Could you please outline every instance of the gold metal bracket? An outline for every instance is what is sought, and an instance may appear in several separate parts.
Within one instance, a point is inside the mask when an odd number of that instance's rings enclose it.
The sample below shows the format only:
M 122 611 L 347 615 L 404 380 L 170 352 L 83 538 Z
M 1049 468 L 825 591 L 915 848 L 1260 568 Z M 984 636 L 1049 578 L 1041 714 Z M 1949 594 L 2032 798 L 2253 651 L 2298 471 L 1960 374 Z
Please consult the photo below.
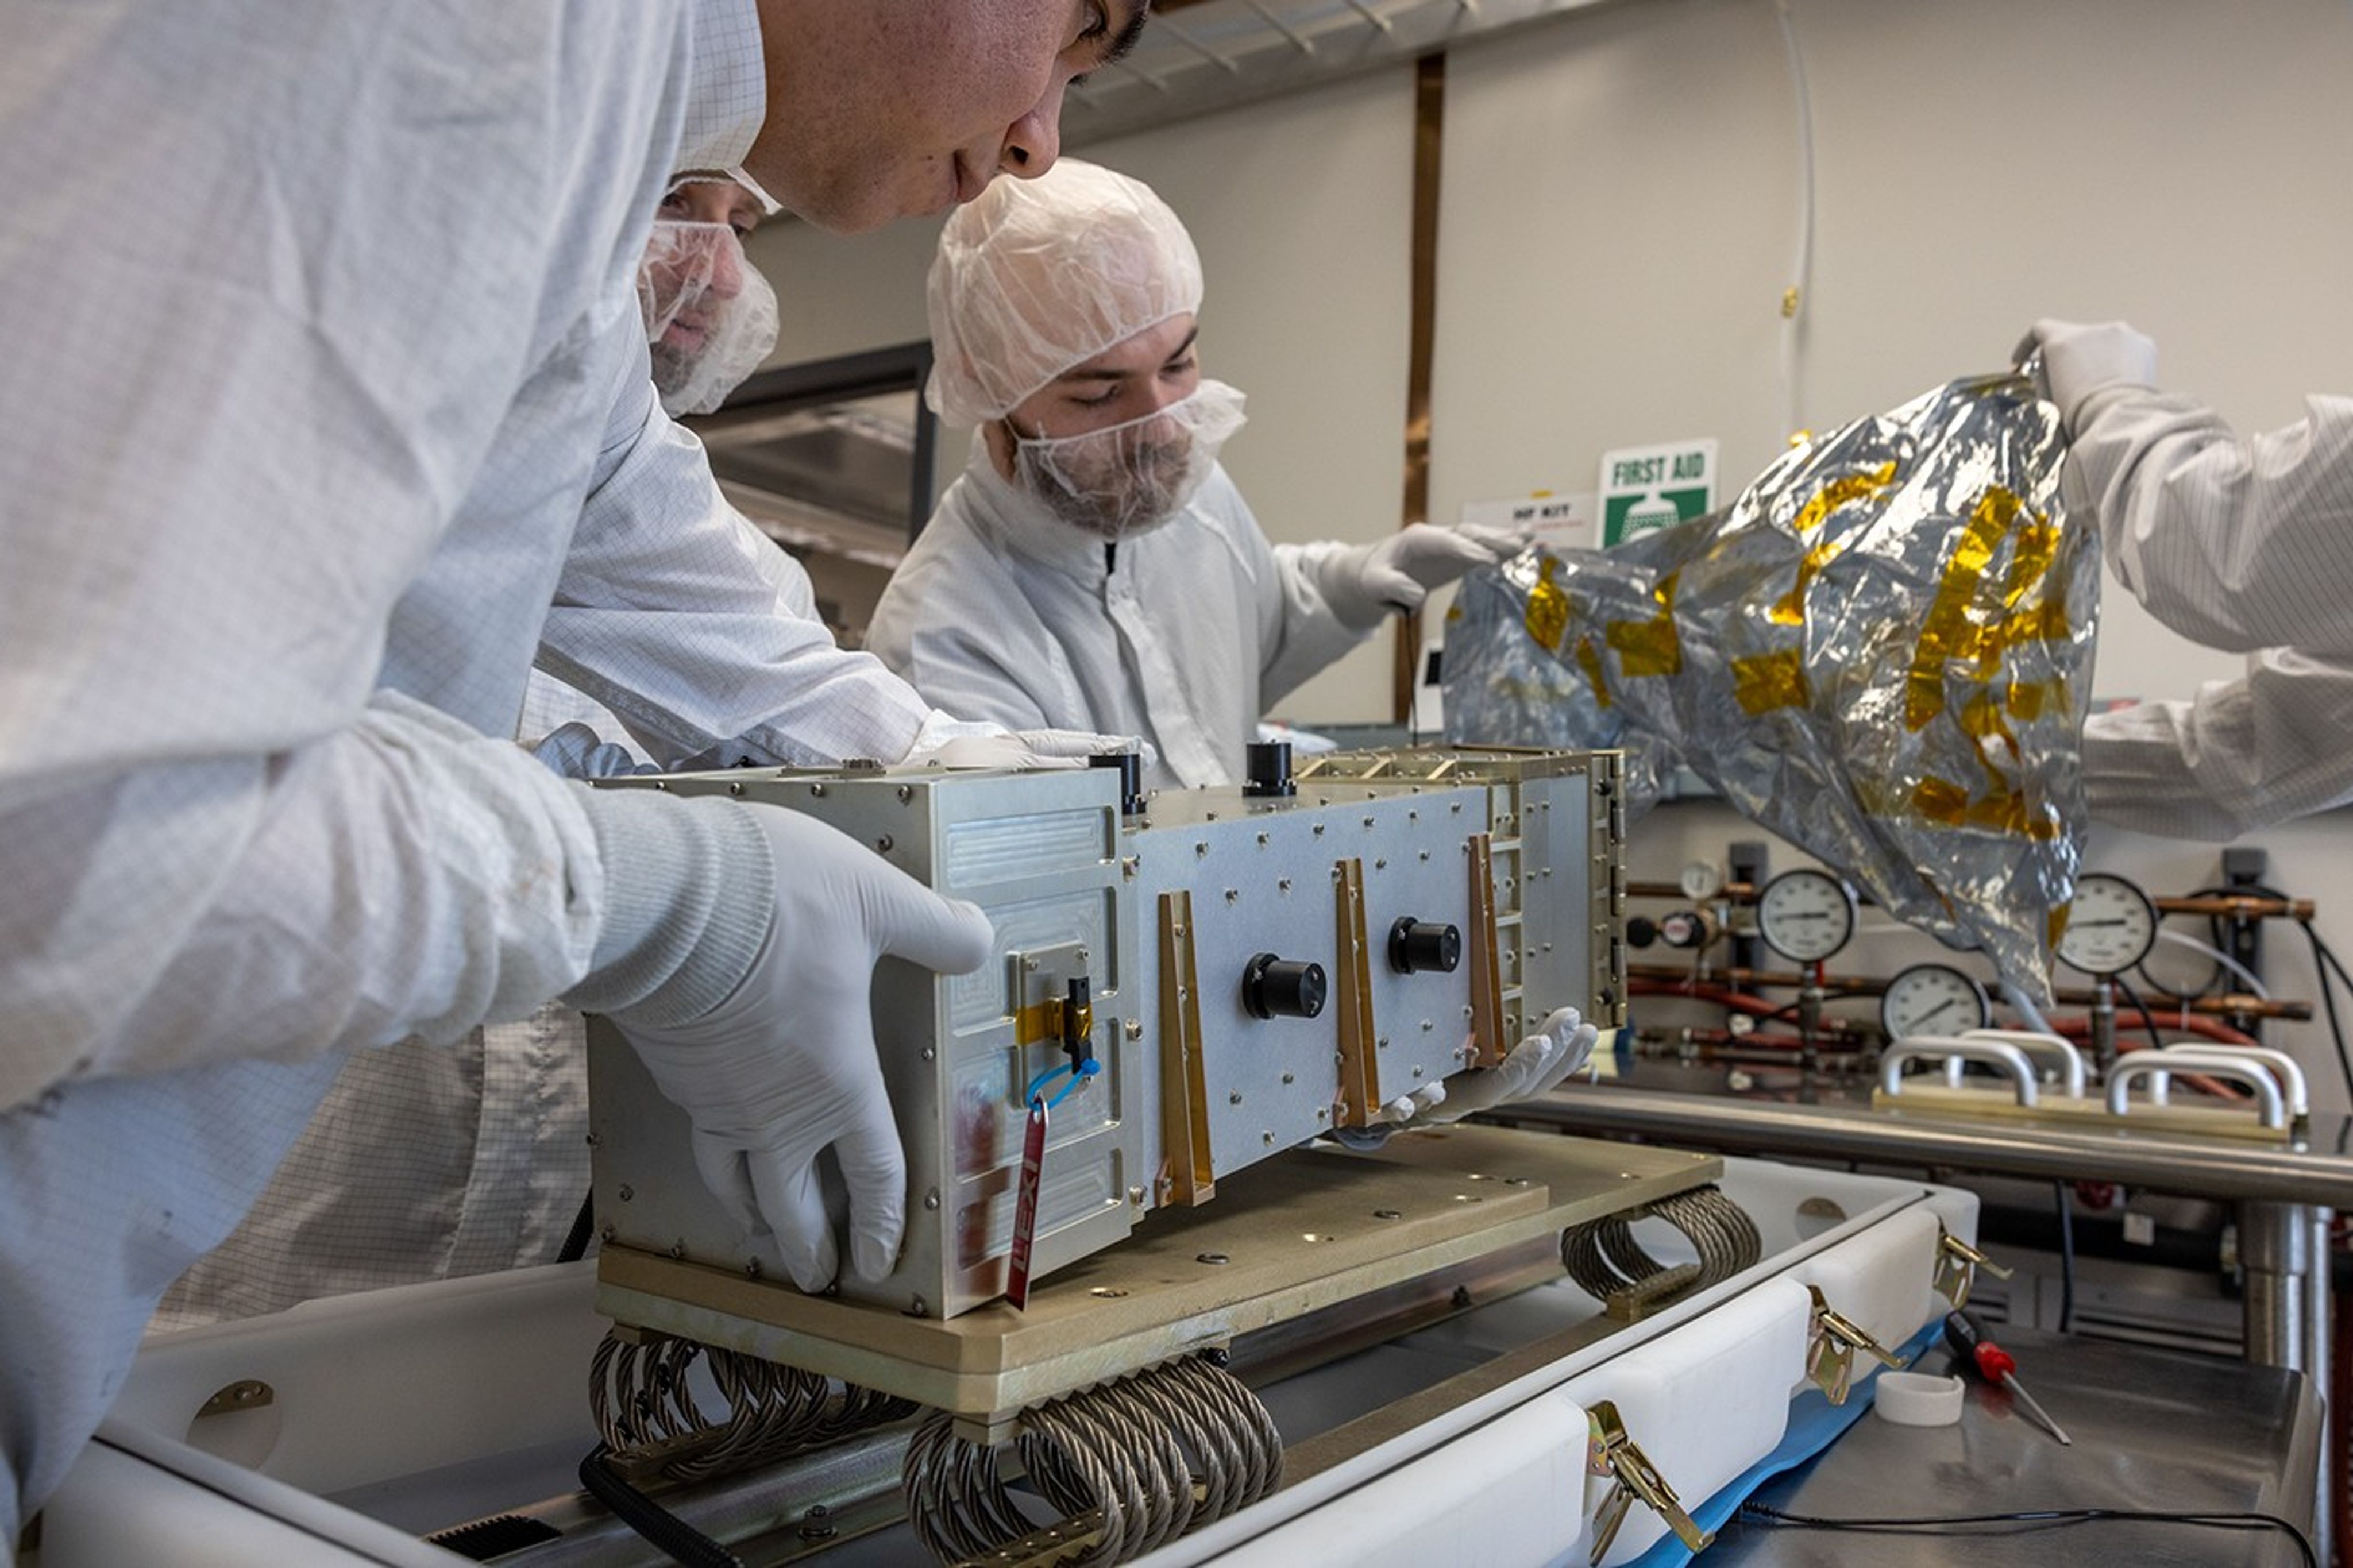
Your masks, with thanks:
M 1159 903 L 1161 985 L 1161 1101 L 1165 1158 L 1159 1179 L 1161 1204 L 1192 1205 L 1207 1202 L 1215 1194 L 1198 986 L 1196 967 L 1190 892 L 1179 890 L 1162 893 Z
M 2003 1279 L 2012 1278 L 2013 1270 L 1992 1262 L 1985 1253 L 1948 1233 L 1940 1220 L 1934 1287 L 1957 1310 L 1966 1305 L 1972 1289 L 1977 1270 L 1982 1268 Z
M 1662 1518 L 1688 1550 L 1695 1553 L 1713 1542 L 1715 1532 L 1703 1531 L 1681 1506 L 1677 1494 L 1627 1432 L 1613 1402 L 1600 1400 L 1588 1409 L 1591 1430 L 1589 1464 L 1597 1472 L 1612 1477 L 1614 1483 L 1595 1515 L 1595 1536 L 1588 1561 L 1598 1566 L 1609 1551 L 1633 1500 L 1638 1499 Z
M 1337 992 L 1338 1083 L 1335 1124 L 1346 1127 L 1372 1126 L 1380 1105 L 1370 973 L 1370 951 L 1366 933 L 1363 860 L 1352 858 L 1336 862 L 1335 872 L 1336 937 L 1334 984 Z
M 1867 1352 L 1889 1368 L 1900 1368 L 1903 1363 L 1863 1329 L 1832 1309 L 1819 1286 L 1808 1286 L 1813 1305 L 1807 1360 L 1808 1376 L 1824 1392 L 1831 1405 L 1844 1405 L 1851 1390 L 1854 1352 L 1859 1349 Z
M 1470 1065 L 1481 1068 L 1499 1067 L 1515 1042 L 1506 1038 L 1499 942 L 1498 904 L 1493 878 L 1492 835 L 1479 834 L 1469 838 L 1470 884 L 1470 930 L 1465 933 L 1470 946 L 1472 1026 L 1475 1056 Z

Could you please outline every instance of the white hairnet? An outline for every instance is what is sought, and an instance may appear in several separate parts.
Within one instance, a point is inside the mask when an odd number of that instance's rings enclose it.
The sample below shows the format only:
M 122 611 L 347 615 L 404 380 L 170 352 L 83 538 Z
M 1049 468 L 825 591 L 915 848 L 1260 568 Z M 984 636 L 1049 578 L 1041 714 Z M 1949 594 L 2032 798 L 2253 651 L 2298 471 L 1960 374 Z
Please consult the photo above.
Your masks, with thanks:
M 659 219 L 653 224 L 638 278 L 638 292 L 649 342 L 652 376 L 665 411 L 674 416 L 711 412 L 767 357 L 778 335 L 776 300 L 764 277 L 744 257 L 739 237 L 728 224 Z
M 971 426 L 1002 416 L 1063 372 L 1172 317 L 1198 310 L 1202 294 L 1201 267 L 1192 241 L 1175 214 L 1145 184 L 1098 166 L 1065 157 L 1037 180 L 998 178 L 949 218 L 928 277 L 927 300 L 934 362 L 927 394 L 930 405 L 950 426 Z

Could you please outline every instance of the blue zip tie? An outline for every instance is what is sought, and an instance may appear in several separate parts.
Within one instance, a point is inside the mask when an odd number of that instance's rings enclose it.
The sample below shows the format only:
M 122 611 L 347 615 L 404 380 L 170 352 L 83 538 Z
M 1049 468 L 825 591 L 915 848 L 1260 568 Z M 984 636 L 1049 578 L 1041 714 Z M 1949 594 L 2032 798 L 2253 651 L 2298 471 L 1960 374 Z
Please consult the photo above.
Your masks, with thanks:
M 1045 1109 L 1050 1111 L 1056 1107 L 1087 1079 L 1093 1077 L 1101 1071 L 1101 1064 L 1096 1058 L 1087 1058 L 1074 1069 L 1066 1063 L 1050 1068 L 1032 1079 L 1025 1093 L 1025 1103 L 1034 1105 L 1038 1103 L 1044 1087 L 1059 1077 L 1069 1073 L 1071 1080 L 1056 1093 L 1053 1099 L 1045 1102 Z

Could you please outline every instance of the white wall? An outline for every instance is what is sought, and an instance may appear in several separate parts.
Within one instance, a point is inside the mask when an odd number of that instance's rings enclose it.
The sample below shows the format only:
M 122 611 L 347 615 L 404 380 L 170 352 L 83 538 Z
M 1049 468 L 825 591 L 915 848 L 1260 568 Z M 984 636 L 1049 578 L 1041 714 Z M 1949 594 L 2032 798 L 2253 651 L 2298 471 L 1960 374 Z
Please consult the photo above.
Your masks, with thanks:
M 2037 316 L 2128 317 L 2159 341 L 2167 384 L 2205 397 L 2247 428 L 2293 420 L 2304 393 L 2353 384 L 2353 8 L 2343 0 L 1790 0 L 1814 118 L 1813 271 L 1796 328 L 1779 316 L 1804 217 L 1796 97 L 1773 0 L 1628 0 L 1457 48 L 1449 58 L 1430 511 L 1446 519 L 1467 500 L 1591 487 L 1604 448 L 1700 435 L 1720 439 L 1727 489 L 1760 468 L 1796 426 L 1827 428 L 1955 376 L 1997 367 Z M 1401 69 L 1081 151 L 1153 182 L 1187 218 L 1208 263 L 1204 362 L 1251 396 L 1251 425 L 1229 449 L 1229 464 L 1274 538 L 1378 537 L 1398 521 L 1408 321 L 1412 78 Z M 913 225 L 853 242 L 786 226 L 756 242 L 786 307 L 782 360 L 918 337 L 932 226 Z M 2115 592 L 2104 606 L 2100 694 L 2184 697 L 2236 662 L 2181 642 Z M 2329 903 L 2353 880 L 2353 837 L 2334 816 L 2266 836 L 2280 883 Z M 1383 637 L 1280 706 L 1288 716 L 1335 722 L 1388 717 L 1389 654 Z M 2174 892 L 2211 878 L 2214 851 L 2103 833 L 2091 857 Z M 1709 808 L 1673 808 L 1641 829 L 1636 855 L 1660 875 L 1736 831 Z M 2283 990 L 2316 995 L 2299 944 L 2284 930 L 2273 942 Z M 2353 950 L 2353 908 L 2323 921 L 2340 949 Z M 2318 1080 L 2329 1103 L 2344 1102 L 2332 1066 Z

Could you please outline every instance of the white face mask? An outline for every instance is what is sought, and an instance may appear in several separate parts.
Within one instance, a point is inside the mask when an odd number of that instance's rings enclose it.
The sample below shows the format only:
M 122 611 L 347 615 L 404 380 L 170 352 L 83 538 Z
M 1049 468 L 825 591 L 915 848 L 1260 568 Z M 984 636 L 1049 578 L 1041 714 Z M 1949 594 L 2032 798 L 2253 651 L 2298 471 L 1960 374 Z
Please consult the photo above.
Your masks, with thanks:
M 1143 417 L 1071 437 L 1026 437 L 1015 431 L 1014 483 L 1064 522 L 1111 542 L 1145 532 L 1168 522 L 1187 505 L 1205 481 L 1223 445 L 1245 421 L 1242 394 L 1223 383 L 1204 379 L 1191 395 Z
M 776 342 L 778 322 L 776 299 L 765 278 L 747 261 L 735 231 L 728 224 L 657 219 L 638 277 L 638 290 L 649 347 L 653 378 L 664 409 L 672 416 L 710 412 L 766 358 Z

